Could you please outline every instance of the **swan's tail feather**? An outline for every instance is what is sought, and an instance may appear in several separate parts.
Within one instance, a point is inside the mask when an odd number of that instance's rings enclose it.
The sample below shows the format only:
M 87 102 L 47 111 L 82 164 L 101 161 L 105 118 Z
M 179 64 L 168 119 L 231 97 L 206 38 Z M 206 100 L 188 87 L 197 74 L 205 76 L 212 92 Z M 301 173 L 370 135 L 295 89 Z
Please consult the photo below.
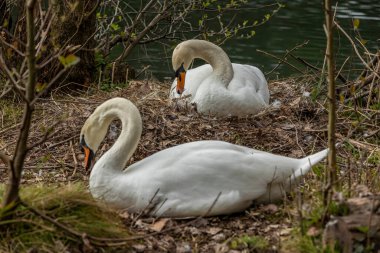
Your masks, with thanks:
M 316 164 L 322 160 L 327 156 L 329 150 L 328 148 L 312 155 L 306 157 L 302 159 L 300 159 L 300 164 L 299 169 L 295 171 L 291 177 L 291 182 L 304 175 Z

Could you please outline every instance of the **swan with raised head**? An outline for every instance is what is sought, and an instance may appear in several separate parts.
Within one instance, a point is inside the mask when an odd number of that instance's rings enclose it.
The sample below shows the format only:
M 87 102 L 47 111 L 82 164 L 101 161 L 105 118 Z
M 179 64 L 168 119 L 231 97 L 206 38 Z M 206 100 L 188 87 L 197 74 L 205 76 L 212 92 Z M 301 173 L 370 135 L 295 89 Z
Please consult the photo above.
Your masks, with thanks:
M 227 55 L 221 48 L 210 42 L 202 40 L 188 40 L 177 45 L 173 52 L 172 59 L 172 63 L 176 78 L 172 85 L 169 97 L 176 100 L 181 97 L 185 98 L 185 102 L 195 103 L 197 111 L 203 114 L 211 114 L 217 116 L 246 116 L 250 114 L 256 114 L 265 108 L 269 103 L 269 92 L 267 82 L 262 72 L 255 66 L 232 63 Z M 209 63 L 193 69 L 187 70 L 195 58 L 199 58 L 204 60 Z
M 100 105 L 85 122 L 80 135 L 80 141 L 85 153 L 85 166 L 87 170 L 93 167 L 90 176 L 89 182 L 91 194 L 96 198 L 100 199 L 113 206 L 133 212 L 146 211 L 153 216 L 182 217 L 227 214 L 244 210 L 256 200 L 265 202 L 277 200 L 283 198 L 283 190 L 288 189 L 291 183 L 295 183 L 310 170 L 311 166 L 323 159 L 327 153 L 327 149 L 301 159 L 295 159 L 277 155 L 221 141 L 200 141 L 183 144 L 163 150 L 133 164 L 124 170 L 127 162 L 134 152 L 139 142 L 142 131 L 142 122 L 139 111 L 130 100 L 122 98 L 113 98 Z M 95 153 L 107 133 L 109 124 L 116 119 L 121 119 L 122 129 L 120 135 L 114 144 L 93 166 Z

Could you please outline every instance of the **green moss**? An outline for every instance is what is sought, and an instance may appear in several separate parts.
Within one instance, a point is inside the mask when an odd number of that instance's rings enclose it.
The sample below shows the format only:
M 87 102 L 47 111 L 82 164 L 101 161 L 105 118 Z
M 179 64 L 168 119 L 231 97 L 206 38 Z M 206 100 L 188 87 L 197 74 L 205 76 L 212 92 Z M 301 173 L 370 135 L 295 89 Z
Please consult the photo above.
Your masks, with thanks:
M 329 206 L 328 210 L 331 215 L 336 216 L 344 216 L 349 214 L 349 207 L 344 203 L 340 204 L 336 202 L 332 201 Z
M 322 247 L 321 244 L 321 240 L 320 236 L 314 237 L 309 236 L 305 235 L 302 235 L 300 230 L 298 229 L 293 229 L 291 236 L 282 242 L 282 251 L 286 252 L 303 253 L 320 253 L 325 252 Z
M 230 246 L 231 249 L 241 249 L 248 248 L 252 250 L 264 250 L 268 248 L 269 247 L 269 243 L 268 242 L 265 238 L 258 236 L 252 236 L 244 235 L 244 236 L 237 238 L 231 241 Z
M 325 176 L 324 174 L 325 170 L 325 165 L 321 164 L 318 164 L 312 167 L 312 169 L 313 173 L 317 176 L 318 180 L 323 180 Z
M 82 184 L 77 183 L 64 186 L 48 186 L 40 184 L 39 185 L 23 187 L 20 194 L 23 201 L 59 222 L 71 228 L 84 234 L 101 237 L 116 238 L 127 237 L 128 233 L 124 227 L 120 218 L 115 212 L 95 202 Z M 16 210 L 13 220 L 0 221 L 0 226 L 5 225 L 0 231 L 0 252 L 24 252 L 34 248 L 57 252 L 70 251 L 70 249 L 80 249 L 83 245 L 83 240 L 71 235 L 39 217 L 35 215 L 24 207 L 21 207 Z M 0 194 L 3 194 L 3 185 L 0 189 Z
M 101 83 L 100 88 L 103 91 L 110 92 L 114 90 L 120 89 L 124 89 L 128 87 L 129 86 L 129 82 L 127 83 L 111 83 L 110 81 L 106 80 Z
M 4 124 L 5 127 L 10 126 L 17 124 L 22 115 L 23 111 L 23 106 L 6 99 L 2 99 L 1 101 L 0 99 L 0 115 Z
M 372 165 L 376 166 L 380 164 L 380 152 L 374 152 L 373 154 L 369 156 L 367 162 Z

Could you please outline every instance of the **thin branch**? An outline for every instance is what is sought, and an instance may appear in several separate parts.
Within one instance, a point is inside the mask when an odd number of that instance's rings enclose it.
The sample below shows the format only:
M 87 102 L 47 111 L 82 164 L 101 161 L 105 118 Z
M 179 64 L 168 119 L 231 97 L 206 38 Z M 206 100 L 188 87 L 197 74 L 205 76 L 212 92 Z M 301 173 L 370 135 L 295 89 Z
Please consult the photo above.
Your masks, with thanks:
M 59 73 L 57 73 L 54 77 L 46 86 L 44 90 L 37 94 L 31 102 L 31 103 L 29 104 L 34 105 L 38 99 L 49 91 L 53 84 L 70 68 L 66 68 L 61 69 Z
M 350 42 L 351 43 L 353 47 L 355 52 L 365 67 L 371 71 L 373 73 L 379 78 L 380 78 L 379 74 L 370 66 L 368 64 L 362 57 L 357 48 L 354 41 L 351 38 L 339 24 L 335 20 L 334 23 L 339 30 L 343 33 Z
M 264 54 L 272 57 L 283 63 L 284 63 L 301 73 L 304 74 L 305 74 L 304 72 L 295 66 L 288 62 L 284 59 L 282 59 L 274 55 L 262 50 L 258 49 L 255 51 L 257 51 Z
M 1 43 L 2 43 L 7 46 L 14 50 L 16 52 L 21 56 L 23 57 L 26 55 L 22 52 L 12 44 L 9 43 L 5 41 L 2 37 L 1 35 L 0 38 Z
M 20 87 L 19 88 L 18 82 L 14 77 L 14 76 L 11 71 L 7 66 L 5 61 L 2 55 L 2 53 L 0 53 L 0 66 L 4 71 L 6 75 L 11 82 L 14 87 L 19 93 L 23 94 Z
M 7 206 L 14 202 L 13 208 L 16 208 L 19 203 L 19 190 L 23 168 L 23 167 L 28 150 L 27 149 L 27 145 L 34 107 L 28 103 L 33 100 L 34 96 L 36 80 L 36 65 L 34 37 L 34 6 L 37 0 L 31 0 L 27 2 L 26 18 L 27 28 L 27 47 L 26 56 L 28 64 L 29 75 L 28 76 L 28 82 L 26 88 L 25 103 L 21 127 L 17 138 L 17 142 L 12 161 L 10 164 L 10 172 L 7 185 L 2 202 L 2 206 Z
M 59 123 L 62 123 L 58 121 L 58 122 L 55 123 L 54 126 L 50 127 L 41 138 L 41 139 L 35 142 L 30 146 L 27 147 L 27 151 L 28 149 L 29 151 L 40 145 L 46 141 L 48 139 L 55 135 L 62 130 L 59 129 L 57 130 L 52 133 L 49 131 L 52 129 Z
M 329 150 L 328 155 L 328 165 L 326 168 L 326 176 L 327 178 L 325 188 L 323 192 L 323 203 L 326 208 L 324 214 L 322 218 L 323 222 L 326 221 L 328 214 L 328 207 L 331 202 L 332 198 L 332 187 L 336 187 L 337 181 L 336 149 L 336 104 L 335 70 L 334 50 L 333 45 L 334 40 L 333 33 L 333 24 L 334 16 L 331 5 L 331 0 L 324 0 L 325 21 L 326 43 L 326 53 L 325 57 L 327 62 L 328 76 L 328 121 L 328 146 Z
M 74 149 L 72 141 L 70 141 L 70 149 L 72 153 L 72 155 L 74 162 L 74 169 L 72 175 L 71 174 L 70 178 L 73 178 L 76 173 L 78 167 L 78 163 Z
M 286 50 L 286 54 L 284 55 L 282 59 L 286 59 L 287 55 L 293 56 L 292 55 L 291 53 L 296 50 L 297 50 L 302 47 L 308 44 L 309 41 L 305 41 L 301 44 L 297 45 L 290 50 Z M 277 69 L 281 64 L 281 62 L 279 62 L 270 72 L 266 73 L 268 75 Z
M 0 99 L 6 96 L 12 89 L 12 85 L 9 84 L 10 82 L 8 79 L 4 85 L 4 88 L 0 96 Z
M 0 30 L 1 32 L 5 32 L 12 40 L 17 40 L 18 43 L 24 47 L 26 47 L 26 44 L 19 38 L 15 36 L 6 29 L 1 27 Z
M 0 151 L 0 160 L 2 160 L 4 164 L 4 165 L 9 166 L 9 165 L 11 161 L 11 157 Z

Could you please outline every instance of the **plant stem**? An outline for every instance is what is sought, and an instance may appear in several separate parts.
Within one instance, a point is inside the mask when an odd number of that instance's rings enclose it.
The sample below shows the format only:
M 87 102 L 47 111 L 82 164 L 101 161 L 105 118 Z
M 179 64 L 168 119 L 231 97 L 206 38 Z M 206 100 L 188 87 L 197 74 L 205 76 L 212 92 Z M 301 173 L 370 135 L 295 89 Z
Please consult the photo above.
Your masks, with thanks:
M 27 4 L 27 13 L 26 17 L 27 27 L 27 50 L 26 55 L 28 62 L 29 75 L 26 87 L 24 111 L 14 155 L 9 165 L 9 177 L 2 204 L 2 207 L 12 207 L 6 210 L 13 210 L 19 203 L 19 189 L 23 167 L 25 158 L 27 154 L 27 144 L 33 111 L 34 111 L 34 106 L 30 104 L 34 97 L 35 86 L 36 80 L 36 66 L 34 36 L 34 7 L 37 0 L 30 0 Z
M 326 55 L 328 75 L 328 97 L 329 105 L 328 109 L 329 113 L 328 120 L 328 145 L 329 149 L 328 158 L 328 166 L 326 170 L 326 174 L 327 180 L 325 180 L 326 184 L 324 191 L 324 200 L 323 200 L 326 212 L 325 213 L 323 219 L 325 221 L 328 214 L 328 206 L 331 201 L 332 194 L 332 190 L 336 185 L 337 178 L 336 159 L 336 149 L 335 145 L 336 139 L 335 135 L 336 127 L 336 101 L 335 74 L 335 70 L 333 40 L 333 12 L 331 6 L 331 0 L 325 0 L 325 29 L 327 41 Z
M 336 151 L 335 144 L 336 140 L 335 136 L 336 126 L 336 101 L 335 72 L 335 68 L 333 42 L 333 13 L 331 7 L 331 0 L 325 0 L 326 16 L 327 42 L 327 51 L 326 51 L 328 71 L 328 99 L 329 103 L 328 138 L 328 144 L 329 148 L 328 161 L 330 183 L 333 187 L 335 184 L 337 175 L 336 166 Z

